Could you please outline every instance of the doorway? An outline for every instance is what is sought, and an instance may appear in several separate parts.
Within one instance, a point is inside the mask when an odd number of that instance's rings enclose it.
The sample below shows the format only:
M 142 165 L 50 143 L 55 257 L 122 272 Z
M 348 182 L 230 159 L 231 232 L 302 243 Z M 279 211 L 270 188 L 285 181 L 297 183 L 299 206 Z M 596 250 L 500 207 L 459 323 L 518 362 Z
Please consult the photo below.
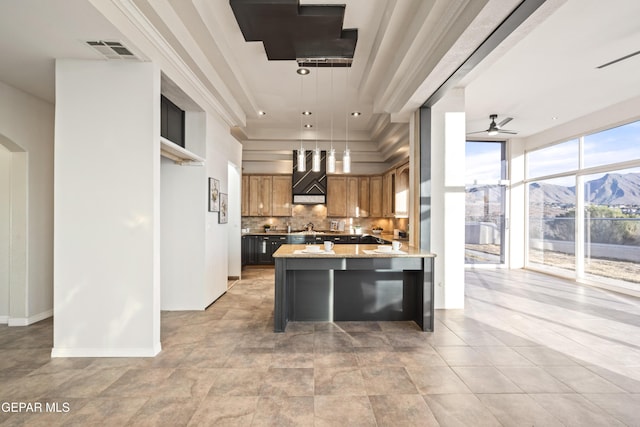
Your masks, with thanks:
M 24 326 L 26 321 L 27 261 L 27 191 L 27 153 L 20 147 L 0 134 L 0 322 L 12 326 Z
M 465 207 L 465 265 L 481 265 L 506 266 L 506 247 L 507 219 L 506 215 L 507 197 L 507 166 L 505 148 L 505 143 L 496 141 L 466 141 Z

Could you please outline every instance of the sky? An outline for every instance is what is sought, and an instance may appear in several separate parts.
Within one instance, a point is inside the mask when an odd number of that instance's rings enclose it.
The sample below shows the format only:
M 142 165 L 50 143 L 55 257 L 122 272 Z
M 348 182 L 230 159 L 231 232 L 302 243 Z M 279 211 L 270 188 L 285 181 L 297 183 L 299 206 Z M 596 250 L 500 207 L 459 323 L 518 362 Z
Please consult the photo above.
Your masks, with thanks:
M 632 123 L 590 135 L 584 137 L 584 167 L 591 167 L 627 161 L 640 158 L 640 121 Z M 528 177 L 539 177 L 578 169 L 579 140 L 575 139 L 528 153 Z M 476 143 L 468 142 L 466 146 L 466 183 L 473 183 L 475 179 L 479 182 L 495 182 L 500 179 L 500 143 Z M 569 186 L 575 185 L 575 180 L 572 176 L 553 180 L 555 184 Z M 640 168 L 617 171 L 621 173 L 640 172 Z M 588 179 L 595 179 L 605 174 L 601 173 L 594 175 L 590 175 Z

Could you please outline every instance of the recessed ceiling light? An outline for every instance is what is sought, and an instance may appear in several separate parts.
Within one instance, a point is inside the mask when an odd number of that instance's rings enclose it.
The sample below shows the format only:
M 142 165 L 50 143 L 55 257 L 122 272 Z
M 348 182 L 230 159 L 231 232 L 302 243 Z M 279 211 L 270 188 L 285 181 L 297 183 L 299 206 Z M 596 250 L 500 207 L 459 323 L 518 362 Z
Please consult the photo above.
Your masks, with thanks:
M 313 113 L 309 111 L 303 111 L 302 114 L 306 116 L 310 115 Z
M 314 126 L 311 124 L 305 124 L 304 127 L 307 128 L 311 128 Z
M 301 75 L 306 75 L 310 73 L 310 70 L 306 68 L 300 67 L 302 68 L 298 68 L 296 72 Z
M 558 120 L 558 117 L 557 116 L 553 116 L 552 119 L 552 120 L 556 121 L 554 120 Z
M 351 113 L 352 116 L 357 117 L 361 115 L 363 113 L 356 111 L 352 112 Z
M 265 111 L 261 110 L 259 112 L 258 110 L 258 115 L 261 116 L 263 116 L 267 114 Z

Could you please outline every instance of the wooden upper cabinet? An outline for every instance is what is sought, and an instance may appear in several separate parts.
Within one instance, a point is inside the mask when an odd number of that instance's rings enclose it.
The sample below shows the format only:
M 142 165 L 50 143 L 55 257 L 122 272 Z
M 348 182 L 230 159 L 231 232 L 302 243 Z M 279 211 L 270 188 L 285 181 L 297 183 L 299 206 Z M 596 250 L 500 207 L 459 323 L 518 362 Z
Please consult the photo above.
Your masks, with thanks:
M 242 216 L 292 216 L 292 175 L 242 175 Z
M 327 176 L 327 217 L 347 217 L 347 178 L 342 176 Z
M 394 212 L 396 217 L 408 217 L 409 207 L 409 162 L 396 168 L 395 173 L 395 208 Z
M 383 182 L 382 176 L 373 176 L 369 178 L 369 216 L 374 217 L 382 217 L 382 180 Z
M 250 211 L 250 196 L 249 179 L 249 175 L 242 175 L 241 192 L 242 196 L 241 201 L 241 216 L 248 216 Z
M 345 216 L 352 217 L 359 217 L 359 199 L 358 197 L 359 181 L 357 177 L 347 177 L 347 186 L 346 199 L 347 215 Z
M 393 217 L 395 213 L 395 170 L 391 170 L 383 175 L 382 192 L 382 212 L 384 217 Z
M 272 176 L 265 176 L 251 175 L 249 178 L 249 216 L 272 216 Z
M 328 176 L 327 195 L 327 216 L 332 217 L 366 217 L 370 216 L 370 188 L 370 177 L 345 176 Z
M 358 199 L 359 217 L 370 217 L 370 177 L 359 177 L 358 180 Z
M 272 196 L 272 216 L 292 216 L 292 175 L 276 175 L 272 177 L 272 189 L 273 187 Z

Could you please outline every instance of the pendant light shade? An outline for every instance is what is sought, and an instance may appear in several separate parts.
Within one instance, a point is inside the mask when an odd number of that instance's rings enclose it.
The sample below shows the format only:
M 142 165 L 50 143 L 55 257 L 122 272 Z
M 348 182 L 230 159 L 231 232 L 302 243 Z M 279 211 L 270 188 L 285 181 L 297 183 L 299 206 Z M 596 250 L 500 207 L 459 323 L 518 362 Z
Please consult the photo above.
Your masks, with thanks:
M 327 172 L 330 173 L 335 173 L 336 169 L 336 158 L 335 149 L 331 148 L 328 155 L 327 160 Z
M 343 157 L 343 172 L 346 173 L 350 173 L 351 171 L 351 163 L 350 150 L 346 147 Z
M 306 152 L 302 146 L 302 144 L 299 151 L 298 150 L 297 159 L 297 168 L 298 172 L 305 172 L 306 170 Z
M 316 147 L 313 151 L 312 162 L 312 168 L 313 172 L 320 172 L 321 168 L 321 153 L 320 149 Z

